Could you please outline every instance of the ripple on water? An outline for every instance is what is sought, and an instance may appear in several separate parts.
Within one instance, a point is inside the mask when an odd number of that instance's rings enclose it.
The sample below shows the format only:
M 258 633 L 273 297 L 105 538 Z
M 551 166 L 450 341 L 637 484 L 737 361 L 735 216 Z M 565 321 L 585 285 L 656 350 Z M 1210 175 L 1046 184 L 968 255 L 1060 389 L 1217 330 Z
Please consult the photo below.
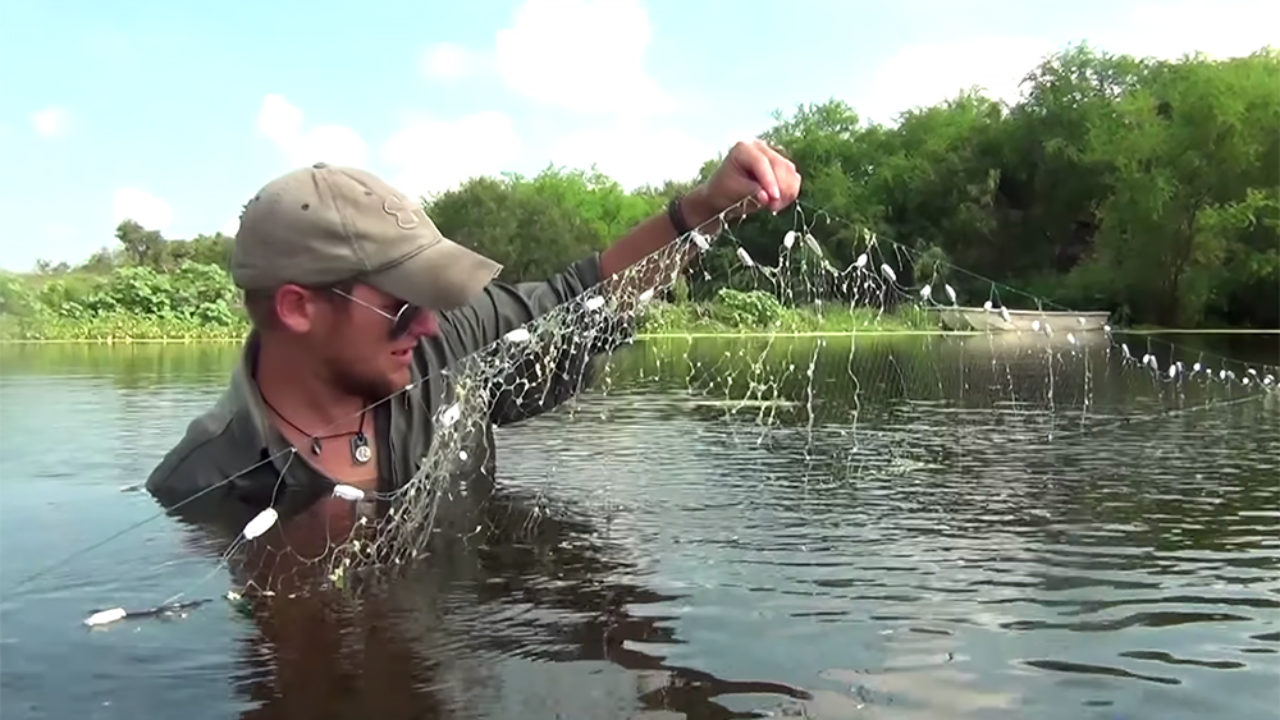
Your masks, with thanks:
M 822 442 L 843 443 L 840 433 L 804 430 L 809 457 L 790 452 L 785 431 L 774 432 L 764 455 L 730 430 L 654 436 L 643 467 L 616 466 L 610 487 L 626 497 L 625 477 L 645 478 L 643 487 L 663 500 L 631 503 L 627 527 L 645 536 L 659 573 L 714 573 L 696 600 L 716 615 L 717 634 L 751 636 L 765 620 L 764 637 L 805 644 L 790 673 L 831 678 L 840 656 L 859 655 L 868 664 L 857 685 L 865 706 L 913 707 L 904 698 L 928 696 L 929 679 L 966 677 L 970 686 L 935 688 L 934 708 L 976 713 L 1023 707 L 1040 688 L 1088 707 L 1130 706 L 1135 686 L 1164 686 L 1180 697 L 1193 672 L 1211 672 L 1223 688 L 1262 680 L 1278 667 L 1257 661 L 1268 650 L 1231 641 L 1275 642 L 1268 634 L 1248 631 L 1277 621 L 1280 556 L 1268 537 L 1280 528 L 1271 512 L 1249 509 L 1278 503 L 1280 494 L 1243 463 L 1210 479 L 1201 453 L 1185 449 L 1154 452 L 1139 432 L 1094 442 L 1048 446 L 1038 455 L 1010 451 L 1009 445 L 973 443 L 943 462 L 931 462 L 927 444 L 899 437 L 892 449 L 866 437 L 856 460 L 841 447 L 822 453 Z M 703 613 L 691 613 L 676 622 L 691 642 L 674 652 L 712 666 L 737 667 L 736 663 L 701 653 Z M 946 646 L 930 653 L 895 655 L 889 637 L 939 638 Z M 614 433 L 631 437 L 646 430 L 641 413 Z M 919 672 L 940 657 L 961 676 Z M 1106 679 L 1107 684 L 1073 682 L 1078 678 Z
M 360 617 L 293 605 L 268 619 L 233 616 L 215 604 L 172 624 L 126 624 L 109 634 L 78 633 L 83 610 L 109 597 L 132 601 L 170 593 L 170 580 L 203 571 L 180 542 L 160 532 L 127 534 L 99 565 L 69 567 L 51 575 L 59 588 L 4 600 L 4 652 L 35 647 L 4 680 L 5 716 L 15 694 L 68 717 L 113 697 L 119 717 L 151 714 L 141 698 L 233 716 L 245 705 L 266 705 L 277 716 L 306 715 L 301 698 L 358 713 L 407 696 L 422 704 L 416 716 L 635 716 L 720 717 L 803 713 L 809 717 L 1268 717 L 1267 693 L 1280 669 L 1280 487 L 1274 482 L 1280 427 L 1240 411 L 1047 440 L 1048 419 L 1023 402 L 986 410 L 936 402 L 864 408 L 855 423 L 828 394 L 811 427 L 804 406 L 770 408 L 771 426 L 757 426 L 761 406 L 724 418 L 724 408 L 650 393 L 588 399 L 577 416 L 557 415 L 500 431 L 504 488 L 550 502 L 543 520 L 502 543 L 479 541 L 436 557 Z M 109 379 L 5 380 L 6 397 L 45 398 L 10 432 L 21 458 L 24 505 L 8 504 L 0 532 L 14 540 L 13 508 L 57 502 L 64 511 L 40 516 L 41 543 L 5 543 L 5 563 L 57 547 L 81 547 L 153 512 L 144 494 L 121 494 L 221 388 L 221 375 L 199 387 L 153 383 L 121 388 Z M 80 438 L 84 457 L 73 469 L 50 448 L 54 435 Z M 60 697 L 48 677 L 73 688 Z M 80 414 L 55 412 L 63 398 Z

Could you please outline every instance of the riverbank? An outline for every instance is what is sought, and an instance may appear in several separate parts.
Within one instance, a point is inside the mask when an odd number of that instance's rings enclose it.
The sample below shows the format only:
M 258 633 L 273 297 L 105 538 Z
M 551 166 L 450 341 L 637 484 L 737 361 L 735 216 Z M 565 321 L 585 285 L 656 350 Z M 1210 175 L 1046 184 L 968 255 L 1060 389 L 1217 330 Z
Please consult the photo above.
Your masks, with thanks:
M 793 335 L 868 332 L 936 331 L 937 327 L 919 308 L 905 308 L 896 312 L 882 312 L 872 308 L 851 308 L 837 305 L 795 307 L 785 306 L 766 293 L 744 293 L 729 291 L 720 294 L 715 301 L 674 303 L 656 302 L 651 306 L 638 327 L 640 337 L 719 335 Z M 0 343 L 64 343 L 81 342 L 104 343 L 180 343 L 241 340 L 249 330 L 248 321 L 239 315 L 224 323 L 201 323 L 188 318 L 117 313 L 87 314 L 82 317 L 20 317 L 0 314 Z
M 793 337 L 858 334 L 972 334 L 942 330 L 916 309 L 883 313 L 873 309 L 837 307 L 815 308 L 785 308 L 775 316 L 763 319 L 737 316 L 724 307 L 713 303 L 656 304 L 642 322 L 636 335 L 638 339 L 677 337 Z M 125 315 L 95 317 L 77 320 L 58 318 L 41 320 L 0 315 L 0 345 L 109 344 L 162 344 L 239 343 L 250 330 L 247 321 L 226 325 L 196 324 L 180 319 L 152 318 Z M 1116 330 L 1128 335 L 1222 335 L 1267 336 L 1280 335 L 1279 328 L 1169 328 L 1142 326 Z
M 79 318 L 57 317 L 18 317 L 0 314 L 0 343 L 115 342 L 197 342 L 241 340 L 249 329 L 248 321 L 239 318 L 224 324 L 200 323 L 183 318 L 146 316 L 121 313 L 110 313 Z

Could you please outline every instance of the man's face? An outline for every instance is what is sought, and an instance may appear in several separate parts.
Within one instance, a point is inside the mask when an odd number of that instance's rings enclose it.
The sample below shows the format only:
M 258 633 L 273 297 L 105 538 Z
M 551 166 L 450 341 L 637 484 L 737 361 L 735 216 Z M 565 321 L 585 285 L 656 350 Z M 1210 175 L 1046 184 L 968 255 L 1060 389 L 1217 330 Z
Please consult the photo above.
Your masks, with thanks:
M 317 360 L 323 363 L 326 374 L 346 392 L 360 396 L 370 403 L 380 400 L 403 388 L 411 382 L 412 352 L 420 337 L 437 333 L 436 314 L 427 310 L 419 311 L 402 334 L 392 337 L 394 318 L 400 313 L 405 302 L 369 286 L 356 285 L 347 297 L 337 293 L 318 299 L 317 308 L 307 342 Z

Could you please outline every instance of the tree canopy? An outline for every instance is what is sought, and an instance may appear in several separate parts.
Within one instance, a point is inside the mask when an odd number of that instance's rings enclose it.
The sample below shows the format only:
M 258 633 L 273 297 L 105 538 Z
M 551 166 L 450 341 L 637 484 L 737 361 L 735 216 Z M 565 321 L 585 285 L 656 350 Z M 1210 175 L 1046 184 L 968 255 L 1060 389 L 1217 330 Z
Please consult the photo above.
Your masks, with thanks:
M 1048 57 L 1024 76 L 1022 99 L 1010 105 L 966 91 L 942 103 L 910 110 L 889 126 L 862 122 L 853 107 L 838 99 L 798 106 L 761 134 L 796 162 L 804 178 L 801 203 L 849 222 L 842 231 L 820 239 L 838 266 L 855 260 L 855 244 L 866 230 L 911 248 L 930 266 L 913 271 L 946 274 L 952 265 L 968 272 L 947 279 L 968 297 L 987 295 L 986 280 L 1017 287 L 1072 308 L 1112 310 L 1121 322 L 1191 327 L 1205 324 L 1280 327 L 1280 53 L 1266 48 L 1247 56 L 1218 61 L 1194 54 L 1172 61 L 1108 54 L 1080 44 Z M 594 250 L 603 249 L 641 219 L 661 210 L 667 198 L 706 177 L 719 160 L 710 157 L 699 175 L 629 191 L 599 171 L 549 167 L 534 176 L 475 177 L 423 205 L 444 233 L 504 263 L 506 281 L 542 278 Z M 219 234 L 171 241 L 128 220 L 116 229 L 117 249 L 97 254 L 79 269 L 42 264 L 45 275 L 143 266 L 165 274 L 191 264 L 227 267 L 232 239 Z M 741 243 L 761 262 L 776 261 L 779 237 L 793 225 L 789 212 L 776 217 L 761 213 L 734 230 Z M 694 293 L 712 297 L 728 274 L 712 273 L 712 281 L 695 283 Z M 704 262 L 724 266 L 734 261 L 730 251 L 714 249 Z

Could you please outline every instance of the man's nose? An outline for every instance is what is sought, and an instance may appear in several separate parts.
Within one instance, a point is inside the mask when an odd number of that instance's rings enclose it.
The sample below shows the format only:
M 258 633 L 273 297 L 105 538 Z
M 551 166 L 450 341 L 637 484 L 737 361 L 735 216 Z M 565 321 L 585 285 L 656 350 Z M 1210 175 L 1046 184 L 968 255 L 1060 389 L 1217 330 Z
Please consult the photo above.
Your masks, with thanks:
M 435 312 L 431 310 L 422 310 L 416 316 L 410 326 L 409 332 L 416 337 L 427 336 L 435 336 L 438 332 L 438 319 Z

